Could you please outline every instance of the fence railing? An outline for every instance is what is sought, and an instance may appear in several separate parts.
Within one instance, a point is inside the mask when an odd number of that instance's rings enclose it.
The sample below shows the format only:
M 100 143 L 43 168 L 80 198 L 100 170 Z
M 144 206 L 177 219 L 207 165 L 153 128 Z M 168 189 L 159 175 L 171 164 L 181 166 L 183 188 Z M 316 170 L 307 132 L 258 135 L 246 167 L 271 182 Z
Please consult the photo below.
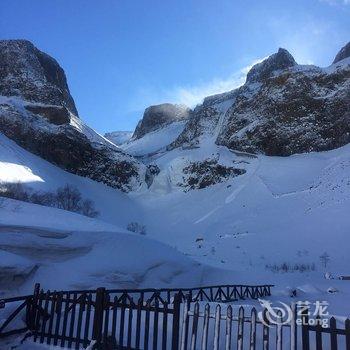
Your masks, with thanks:
M 317 322 L 318 316 L 313 321 L 309 318 L 310 308 L 305 306 L 299 309 L 297 304 L 291 305 L 291 315 L 283 314 L 279 311 L 275 314 L 264 308 L 244 307 L 226 303 L 234 293 L 234 288 L 226 286 L 218 286 L 186 290 L 187 294 L 178 288 L 175 295 L 172 290 L 136 290 L 128 291 L 99 289 L 91 291 L 67 291 L 53 292 L 41 290 L 37 284 L 33 295 L 7 299 L 0 302 L 0 307 L 12 305 L 7 314 L 6 319 L 0 327 L 0 338 L 6 336 L 25 331 L 37 342 L 68 348 L 85 348 L 94 340 L 97 349 L 169 349 L 176 350 L 215 349 L 238 350 L 253 349 L 328 350 L 350 350 L 350 320 L 346 319 L 343 325 L 333 317 L 329 318 L 326 326 L 322 327 L 322 322 Z M 18 328 L 14 321 L 20 316 L 26 321 Z M 218 304 L 217 300 L 225 303 Z
M 218 286 L 210 286 L 194 288 L 184 288 L 162 289 L 134 289 L 124 290 L 116 289 L 108 290 L 109 293 L 116 295 L 120 298 L 126 294 L 130 296 L 135 300 L 141 299 L 150 301 L 151 302 L 155 302 L 155 301 L 171 303 L 175 296 L 175 295 L 179 295 L 183 302 L 189 295 L 192 302 L 200 301 L 213 302 L 234 302 L 240 300 L 251 299 L 255 299 L 270 296 L 273 285 L 220 285 Z M 78 291 L 82 293 L 87 291 Z
M 33 295 L 0 300 L 0 308 L 11 305 L 11 310 L 6 319 L 0 326 L 0 338 L 25 331 L 31 331 L 34 341 L 71 348 L 86 347 L 92 339 L 102 344 L 115 343 L 128 348 L 132 345 L 136 348 L 157 348 L 161 343 L 161 348 L 178 349 L 180 336 L 180 308 L 185 299 L 189 302 L 203 301 L 212 302 L 233 302 L 239 299 L 257 298 L 271 295 L 271 285 L 254 286 L 246 285 L 228 285 L 191 288 L 124 290 L 117 289 L 111 290 L 100 289 L 94 290 L 66 291 L 54 292 L 40 290 L 40 286 L 36 285 Z M 18 326 L 18 316 L 23 316 L 25 322 Z
M 28 326 L 29 320 L 27 316 L 29 317 L 29 309 L 32 304 L 32 295 L 23 296 L 5 299 L 0 300 L 0 309 L 5 308 L 6 304 L 13 305 L 8 315 L 2 324 L 0 324 L 0 338 L 2 338 L 15 334 L 24 332 L 28 330 Z M 16 324 L 15 328 L 12 327 L 19 315 L 23 314 L 25 311 L 26 318 L 25 322 L 19 328 Z
M 299 349 L 306 350 L 314 349 L 319 350 L 350 350 L 350 320 L 346 319 L 343 327 L 337 325 L 335 317 L 325 318 L 327 325 L 322 326 L 321 317 L 317 316 L 310 322 L 311 307 L 302 304 L 293 303 L 283 315 L 281 310 L 271 314 L 268 309 L 262 308 L 258 310 L 254 307 L 240 307 L 236 309 L 231 305 L 195 303 L 187 302 L 184 306 L 181 317 L 181 331 L 180 350 L 209 349 L 219 350 L 224 349 L 228 350 L 235 349 L 239 350 L 272 349 L 280 350 L 285 349 L 295 350 Z

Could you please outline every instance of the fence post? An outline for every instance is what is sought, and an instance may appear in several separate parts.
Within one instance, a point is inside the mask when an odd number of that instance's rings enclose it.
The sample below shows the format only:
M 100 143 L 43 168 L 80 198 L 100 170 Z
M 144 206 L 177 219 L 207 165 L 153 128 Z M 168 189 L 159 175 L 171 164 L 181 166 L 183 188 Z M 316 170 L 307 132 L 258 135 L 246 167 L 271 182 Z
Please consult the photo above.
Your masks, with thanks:
M 181 298 L 179 294 L 175 294 L 174 298 L 173 309 L 173 316 L 172 335 L 172 350 L 178 350 L 179 346 L 179 338 L 180 318 L 180 312 Z
M 309 307 L 307 306 L 302 306 L 302 311 L 301 315 L 302 323 L 302 349 L 305 350 L 310 350 L 309 333 L 309 316 L 308 318 L 309 312 Z
M 330 320 L 330 334 L 331 346 L 331 350 L 337 350 L 338 348 L 337 336 L 337 332 L 336 319 L 333 317 L 331 317 Z
M 102 335 L 103 314 L 104 312 L 105 292 L 105 288 L 98 288 L 96 291 L 96 296 L 93 323 L 92 340 L 96 341 L 95 345 L 95 349 L 97 346 L 97 348 L 101 345 Z
M 40 284 L 36 283 L 34 287 L 34 290 L 33 295 L 30 301 L 29 300 L 27 305 L 26 312 L 26 320 L 27 326 L 29 330 L 34 330 L 35 326 L 35 322 L 37 307 L 38 297 L 40 290 Z

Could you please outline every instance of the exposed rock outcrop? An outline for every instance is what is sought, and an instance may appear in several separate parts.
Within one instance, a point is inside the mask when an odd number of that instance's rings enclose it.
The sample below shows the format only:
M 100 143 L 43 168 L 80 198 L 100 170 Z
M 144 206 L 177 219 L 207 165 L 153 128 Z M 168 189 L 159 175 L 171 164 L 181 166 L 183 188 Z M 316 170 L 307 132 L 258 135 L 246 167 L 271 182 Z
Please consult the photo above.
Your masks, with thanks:
M 350 42 L 342 48 L 338 53 L 335 58 L 333 62 L 333 64 L 338 62 L 346 58 L 350 57 Z
M 78 113 L 74 101 L 70 94 L 65 73 L 58 63 L 55 59 L 37 49 L 32 43 L 26 40 L 0 40 L 0 95 L 7 96 L 16 96 L 28 101 L 65 107 L 72 113 L 78 117 Z
M 182 187 L 187 191 L 197 189 L 203 189 L 212 185 L 226 181 L 231 178 L 244 174 L 246 171 L 243 169 L 233 167 L 229 167 L 225 165 L 221 164 L 215 159 L 207 159 L 197 162 L 192 162 L 183 169 L 183 181 L 177 184 Z
M 142 137 L 146 134 L 153 131 L 157 130 L 173 122 L 183 120 L 188 118 L 190 113 L 190 109 L 183 105 L 172 104 L 168 103 L 163 103 L 165 104 L 156 105 L 148 107 L 145 111 L 143 117 L 139 122 L 132 137 L 134 139 L 138 139 Z

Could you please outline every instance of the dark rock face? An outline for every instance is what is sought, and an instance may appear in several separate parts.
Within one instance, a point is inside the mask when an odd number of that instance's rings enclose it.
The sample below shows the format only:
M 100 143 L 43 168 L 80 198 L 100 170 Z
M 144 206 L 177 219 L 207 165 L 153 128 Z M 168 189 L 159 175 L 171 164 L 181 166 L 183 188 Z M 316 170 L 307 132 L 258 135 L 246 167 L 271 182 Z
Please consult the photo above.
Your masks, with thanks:
M 242 87 L 227 93 L 206 98 L 202 106 L 197 107 L 193 113 L 183 132 L 173 144 L 174 147 L 187 146 L 189 142 L 193 144 L 200 144 L 202 135 L 208 134 L 217 144 L 226 146 L 234 150 L 257 153 L 275 156 L 286 156 L 297 153 L 316 151 L 324 151 L 340 147 L 350 142 L 350 64 L 346 63 L 334 65 L 324 69 L 313 66 L 305 66 L 297 65 L 292 57 L 286 50 L 280 49 L 277 53 L 253 67 L 247 76 L 247 81 Z M 342 49 L 342 58 L 347 50 Z M 228 108 L 221 110 L 224 103 Z
M 145 183 L 146 167 L 131 156 L 125 153 L 90 129 L 77 117 L 77 112 L 72 98 L 69 93 L 65 75 L 62 69 L 54 59 L 36 49 L 30 42 L 22 41 L 0 41 L 0 96 L 0 131 L 25 149 L 35 154 L 69 172 L 98 181 L 127 192 L 137 189 Z
M 218 111 L 214 108 L 209 106 L 208 107 L 204 106 L 198 106 L 191 115 L 183 131 L 176 140 L 167 147 L 168 151 L 169 150 L 176 148 L 180 146 L 185 147 L 196 147 L 200 143 L 200 139 L 204 137 L 209 133 L 213 131 L 217 124 L 220 116 Z
M 13 140 L 23 148 L 60 167 L 69 172 L 82 176 L 88 177 L 95 181 L 102 182 L 112 187 L 120 189 L 126 192 L 136 189 L 144 182 L 145 171 L 145 167 L 133 158 L 127 155 L 115 148 L 107 145 L 99 144 L 97 148 L 87 137 L 76 129 L 68 125 L 55 126 L 54 130 L 50 130 L 48 122 L 45 128 L 39 129 L 37 125 L 42 125 L 41 117 L 34 115 L 28 116 L 31 122 L 26 122 L 21 112 L 11 105 L 8 106 L 0 105 L 0 130 L 4 135 Z
M 53 58 L 37 49 L 31 42 L 24 40 L 0 40 L 0 95 L 7 96 L 18 96 L 28 101 L 65 107 L 74 115 L 78 116 L 74 101 L 70 94 L 65 74 L 63 70 Z
M 157 130 L 173 122 L 178 121 L 185 119 L 189 117 L 190 109 L 185 106 L 181 105 L 177 105 L 167 103 L 148 107 L 145 111 L 143 117 L 139 122 L 136 128 L 132 138 L 134 139 L 138 139 L 142 137 L 146 134 L 153 131 Z
M 296 153 L 319 151 L 324 151 L 340 147 L 350 142 L 350 66 L 348 69 L 334 72 L 327 74 L 321 70 L 315 69 L 308 71 L 297 70 L 293 71 L 285 70 L 280 74 L 265 80 L 255 94 L 249 98 L 243 93 L 236 98 L 235 102 L 226 114 L 227 122 L 217 138 L 217 143 L 228 147 L 232 149 L 269 155 L 287 156 Z
M 66 107 L 54 106 L 31 105 L 28 105 L 24 107 L 29 111 L 35 114 L 37 114 L 43 117 L 49 121 L 51 123 L 57 125 L 68 124 L 70 121 L 70 115 L 68 110 Z
M 247 82 L 251 83 L 254 82 L 258 82 L 263 81 L 267 79 L 275 72 L 279 70 L 283 70 L 297 65 L 293 57 L 287 50 L 280 48 L 277 53 L 272 55 L 262 62 L 257 64 L 248 72 L 247 77 Z
M 230 178 L 238 176 L 244 174 L 246 171 L 243 169 L 228 167 L 224 165 L 218 163 L 216 159 L 207 159 L 200 162 L 192 162 L 182 170 L 185 175 L 183 178 L 183 182 L 179 183 L 178 185 L 185 188 L 185 192 L 186 191 L 197 189 L 202 189 L 208 187 L 212 185 L 226 181 Z
M 346 58 L 350 57 L 350 42 L 342 48 L 336 56 L 333 62 L 333 64 L 338 62 Z

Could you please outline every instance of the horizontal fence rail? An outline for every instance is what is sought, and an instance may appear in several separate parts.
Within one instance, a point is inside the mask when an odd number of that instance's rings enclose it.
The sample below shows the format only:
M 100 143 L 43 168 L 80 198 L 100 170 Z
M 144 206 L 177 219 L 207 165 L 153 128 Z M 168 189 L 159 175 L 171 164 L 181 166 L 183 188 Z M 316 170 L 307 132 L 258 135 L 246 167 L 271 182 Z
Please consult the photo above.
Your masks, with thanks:
M 194 288 L 184 288 L 162 289 L 137 289 L 133 290 L 131 289 L 126 291 L 117 289 L 108 290 L 109 293 L 117 295 L 121 298 L 125 293 L 127 294 L 135 299 L 147 300 L 154 303 L 155 301 L 171 303 L 177 293 L 181 298 L 183 302 L 190 296 L 192 302 L 200 301 L 215 302 L 234 302 L 239 300 L 252 299 L 256 299 L 271 296 L 271 289 L 274 285 L 220 285 L 218 286 L 210 286 Z

